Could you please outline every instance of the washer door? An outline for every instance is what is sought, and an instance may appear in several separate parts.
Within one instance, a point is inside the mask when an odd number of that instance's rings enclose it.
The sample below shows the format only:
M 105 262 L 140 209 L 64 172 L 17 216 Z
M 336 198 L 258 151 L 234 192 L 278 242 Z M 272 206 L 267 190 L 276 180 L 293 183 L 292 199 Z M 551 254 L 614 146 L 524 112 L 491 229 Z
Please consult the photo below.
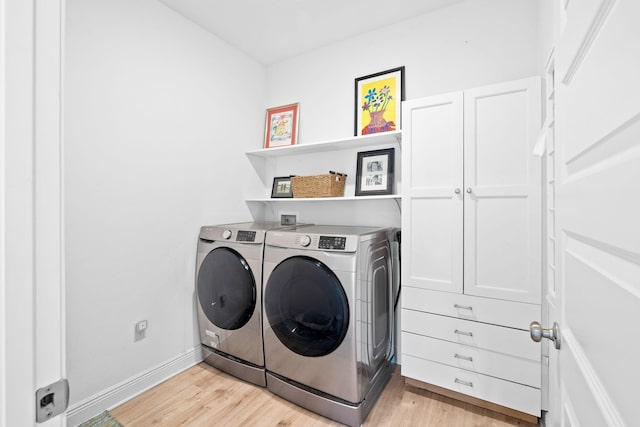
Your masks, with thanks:
M 199 303 L 207 318 L 216 326 L 223 329 L 234 330 L 242 327 L 250 320 L 256 305 L 256 285 L 253 274 L 247 262 L 239 253 L 232 249 L 224 247 L 220 247 L 210 251 L 201 264 L 197 280 L 197 290 Z
M 349 309 L 347 297 L 338 278 L 326 265 L 316 259 L 300 256 L 295 256 L 285 260 L 274 268 L 265 287 L 264 303 L 267 318 L 274 333 L 285 346 L 294 352 L 303 356 L 316 357 L 329 354 L 339 346 L 347 333 L 349 321 Z

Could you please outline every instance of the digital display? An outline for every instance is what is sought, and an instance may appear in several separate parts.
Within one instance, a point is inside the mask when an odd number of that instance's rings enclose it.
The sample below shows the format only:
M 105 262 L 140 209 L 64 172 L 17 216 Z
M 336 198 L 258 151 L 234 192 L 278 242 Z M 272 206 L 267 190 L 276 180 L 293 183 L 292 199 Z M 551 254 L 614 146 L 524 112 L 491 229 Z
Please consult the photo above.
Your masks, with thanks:
M 237 236 L 236 241 L 243 242 L 251 242 L 255 241 L 256 233 L 255 231 L 243 231 L 241 230 L 237 232 Z
M 320 249 L 331 249 L 344 250 L 346 243 L 346 237 L 321 236 L 320 235 L 318 247 Z

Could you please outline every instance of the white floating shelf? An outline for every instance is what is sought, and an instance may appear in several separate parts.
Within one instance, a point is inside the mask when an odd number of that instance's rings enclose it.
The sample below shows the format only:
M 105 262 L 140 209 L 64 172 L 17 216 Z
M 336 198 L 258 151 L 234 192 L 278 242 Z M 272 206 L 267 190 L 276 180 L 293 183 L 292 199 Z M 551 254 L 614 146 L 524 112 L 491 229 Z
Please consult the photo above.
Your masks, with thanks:
M 388 145 L 401 142 L 401 131 L 394 131 L 376 134 L 346 138 L 344 139 L 293 145 L 289 146 L 260 149 L 246 152 L 246 156 L 267 157 L 272 157 L 296 155 L 356 148 L 360 146 L 365 147 L 379 146 Z
M 273 202 L 279 203 L 286 202 L 294 202 L 296 203 L 301 202 L 305 203 L 310 202 L 327 202 L 338 201 L 342 202 L 347 201 L 355 201 L 378 200 L 401 200 L 401 195 L 379 195 L 377 196 L 366 196 L 334 197 L 303 198 L 270 198 L 248 199 L 245 201 L 250 202 L 268 203 Z

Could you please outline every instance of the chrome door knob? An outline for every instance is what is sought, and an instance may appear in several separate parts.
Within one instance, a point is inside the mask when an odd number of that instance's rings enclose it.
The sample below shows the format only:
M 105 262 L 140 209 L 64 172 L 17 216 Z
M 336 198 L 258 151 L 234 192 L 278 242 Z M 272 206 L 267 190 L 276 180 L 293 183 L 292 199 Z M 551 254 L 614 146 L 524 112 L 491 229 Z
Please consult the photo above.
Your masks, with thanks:
M 554 342 L 556 349 L 560 349 L 561 346 L 559 325 L 555 321 L 551 329 L 546 329 L 542 328 L 539 322 L 533 321 L 530 325 L 530 335 L 532 340 L 536 342 L 541 342 L 542 338 L 546 338 Z
M 473 193 L 472 192 L 472 188 L 470 187 L 466 189 L 466 192 L 469 194 Z
M 459 194 L 461 193 L 461 189 L 459 188 L 457 188 L 454 190 L 455 194 Z

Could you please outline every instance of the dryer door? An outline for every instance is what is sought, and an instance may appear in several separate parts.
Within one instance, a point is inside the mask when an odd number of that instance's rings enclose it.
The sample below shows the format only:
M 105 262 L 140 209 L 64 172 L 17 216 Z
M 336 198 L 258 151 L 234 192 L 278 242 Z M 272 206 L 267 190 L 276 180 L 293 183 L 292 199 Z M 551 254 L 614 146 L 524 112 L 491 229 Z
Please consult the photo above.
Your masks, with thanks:
M 223 329 L 234 330 L 242 327 L 248 322 L 254 311 L 256 304 L 256 283 L 252 272 L 246 260 L 235 250 L 225 247 L 220 247 L 210 251 L 203 261 L 199 270 L 197 282 L 198 301 L 207 318 L 216 326 Z
M 285 260 L 274 268 L 265 287 L 264 306 L 269 323 L 276 336 L 287 348 L 300 355 L 312 357 L 324 356 L 331 353 L 341 344 L 348 330 L 349 318 L 349 309 L 347 297 L 339 280 L 331 270 L 321 262 L 312 258 L 301 256 L 295 256 Z

